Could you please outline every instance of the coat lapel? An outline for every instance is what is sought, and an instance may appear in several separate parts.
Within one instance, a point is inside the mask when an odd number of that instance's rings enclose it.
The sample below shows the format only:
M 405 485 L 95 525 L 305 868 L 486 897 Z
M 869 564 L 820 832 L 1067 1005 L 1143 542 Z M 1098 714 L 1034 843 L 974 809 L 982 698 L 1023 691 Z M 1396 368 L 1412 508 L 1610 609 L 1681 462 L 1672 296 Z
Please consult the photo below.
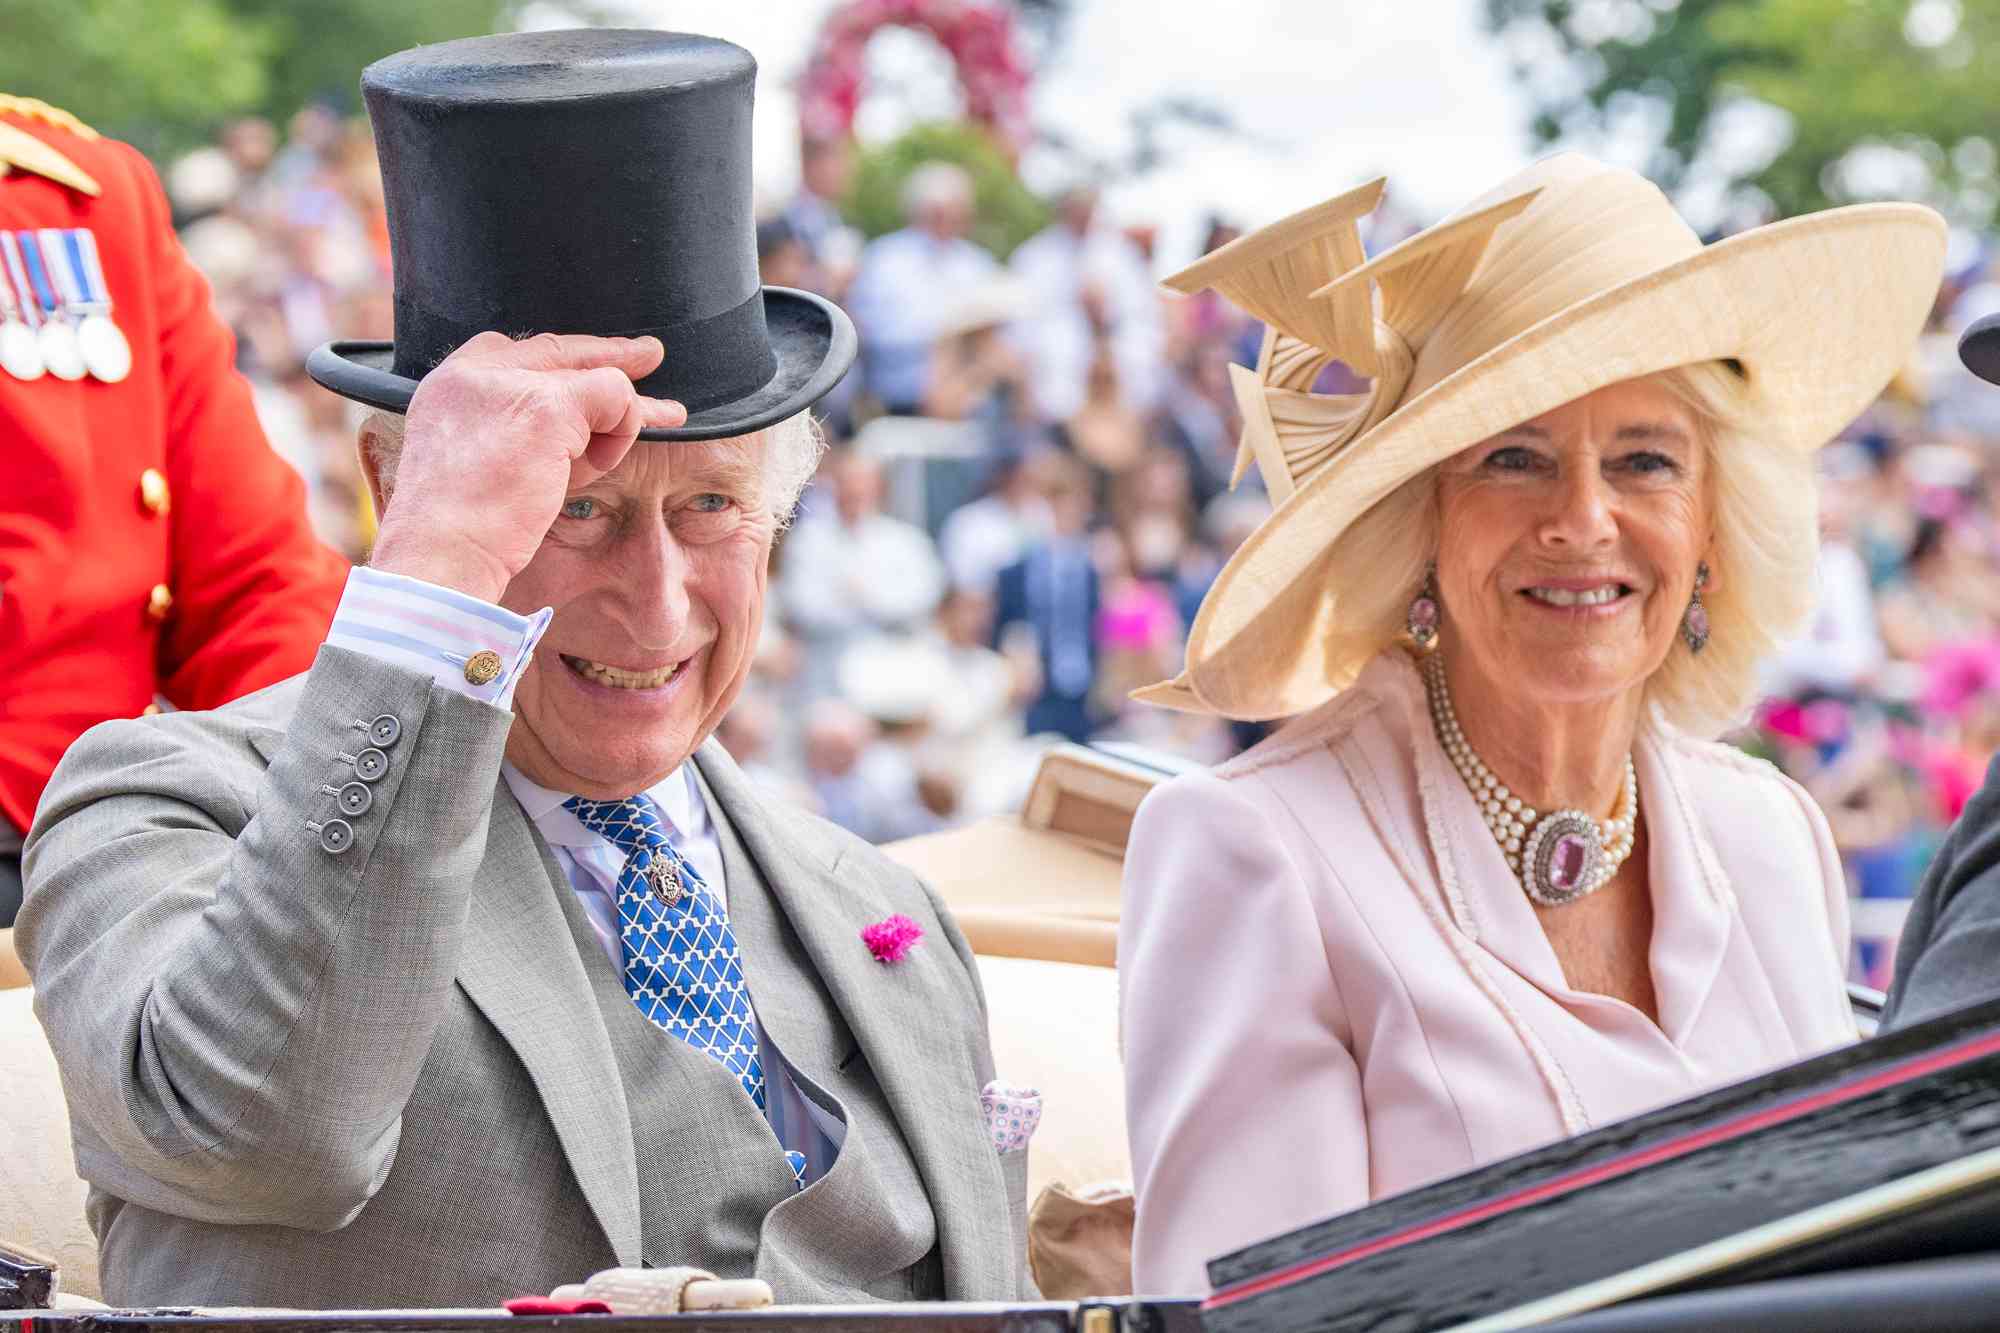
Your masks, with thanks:
M 906 1140 L 892 1115 L 871 1113 L 880 1099 L 866 1081 L 872 1077 L 849 1028 L 817 978 L 817 968 L 772 896 L 769 885 L 707 781 L 699 780 L 724 858 L 730 918 L 740 946 L 751 996 L 766 1038 L 765 1065 L 769 1077 L 782 1065 L 804 1095 L 844 1125 L 844 1137 L 830 1169 L 807 1190 L 779 1202 L 766 1221 L 765 1236 L 794 1261 L 811 1254 L 826 1271 L 839 1273 L 865 1287 L 917 1265 L 936 1244 L 935 1217 Z
M 558 868 L 503 781 L 497 785 L 485 857 L 474 889 L 465 948 L 457 978 L 462 988 L 512 1048 L 532 1078 L 576 1178 L 622 1266 L 640 1263 L 640 1220 L 629 1113 L 609 1040 L 556 893 L 568 889 Z
M 1642 800 L 1649 842 L 1649 875 L 1653 887 L 1654 933 L 1649 953 L 1661 1028 L 1678 1048 L 1686 1045 L 1722 971 L 1735 921 L 1734 895 L 1716 852 L 1702 827 L 1683 772 L 1659 737 L 1650 730 L 1643 732 L 1633 756 L 1642 792 L 1651 798 Z M 1738 1015 L 1738 1021 L 1766 1024 L 1775 1004 L 1756 1015 Z M 1786 1049 L 1782 1033 L 1762 1033 L 1772 1050 Z
M 841 845 L 804 817 L 761 799 L 720 746 L 711 741 L 696 752 L 697 770 L 732 825 L 852 1032 L 908 1143 L 933 1206 L 948 1298 L 1019 1288 L 1012 1256 L 977 1220 L 988 1213 L 1001 1236 L 1009 1235 L 1007 1187 L 979 1109 L 981 1086 L 977 1054 L 984 1030 L 963 1044 L 950 1039 L 954 1025 L 935 1012 L 940 998 L 962 993 L 965 983 L 950 974 L 962 965 L 946 940 L 927 938 L 897 965 L 878 964 L 860 939 L 861 928 L 895 913 L 897 906 L 863 863 L 842 867 Z M 766 1026 L 794 1060 L 824 1059 L 829 1052 L 811 1050 L 809 1036 L 791 1029 L 817 1026 L 800 1014 L 786 1012 L 788 1002 L 780 985 Z M 786 1041 L 799 1041 L 810 1053 L 792 1051 Z

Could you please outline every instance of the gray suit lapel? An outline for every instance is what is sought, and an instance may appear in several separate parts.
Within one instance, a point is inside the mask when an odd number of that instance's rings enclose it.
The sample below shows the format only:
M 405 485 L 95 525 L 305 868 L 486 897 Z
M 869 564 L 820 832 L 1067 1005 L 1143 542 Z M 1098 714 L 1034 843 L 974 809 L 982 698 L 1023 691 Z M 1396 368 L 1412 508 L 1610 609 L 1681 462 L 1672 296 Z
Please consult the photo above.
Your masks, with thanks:
M 947 1296 L 1014 1289 L 1016 1267 L 1005 1246 L 991 1244 L 993 1226 L 1008 1235 L 1007 1187 L 979 1109 L 980 1084 L 972 1046 L 941 1039 L 936 998 L 963 990 L 959 958 L 942 938 L 923 941 L 904 961 L 887 966 L 874 960 L 860 938 L 860 929 L 893 913 L 897 907 L 863 862 L 841 869 L 839 846 L 811 822 L 775 803 L 766 803 L 721 748 L 711 740 L 696 751 L 695 762 L 719 813 L 727 817 L 850 1029 L 887 1100 L 928 1191 L 942 1253 Z M 777 976 L 762 979 L 750 973 L 752 994 L 763 1010 L 763 987 L 771 987 L 775 1007 L 766 1027 L 794 1062 L 846 1058 L 822 1049 L 793 1053 L 788 1040 L 810 1047 L 811 1037 L 790 1029 L 826 1026 L 802 1019 Z M 803 1063 L 808 1076 L 828 1072 Z
M 740 840 L 733 823 L 705 779 L 700 781 L 724 860 L 730 919 L 741 949 L 752 1000 L 767 1039 L 766 1074 L 781 1062 L 805 1096 L 846 1125 L 845 1139 L 830 1170 L 808 1190 L 779 1202 L 766 1221 L 765 1267 L 800 1262 L 807 1271 L 836 1275 L 864 1292 L 918 1264 L 935 1246 L 936 1232 L 928 1194 L 915 1168 L 908 1142 L 884 1104 L 850 1030 L 817 977 L 817 967 L 774 899 L 765 877 Z
M 458 983 L 513 1049 L 531 1076 L 573 1172 L 621 1265 L 637 1265 L 641 1260 L 639 1208 L 629 1113 L 608 1037 L 558 895 L 569 891 L 558 867 L 504 782 L 497 783 L 486 854 L 473 895 Z

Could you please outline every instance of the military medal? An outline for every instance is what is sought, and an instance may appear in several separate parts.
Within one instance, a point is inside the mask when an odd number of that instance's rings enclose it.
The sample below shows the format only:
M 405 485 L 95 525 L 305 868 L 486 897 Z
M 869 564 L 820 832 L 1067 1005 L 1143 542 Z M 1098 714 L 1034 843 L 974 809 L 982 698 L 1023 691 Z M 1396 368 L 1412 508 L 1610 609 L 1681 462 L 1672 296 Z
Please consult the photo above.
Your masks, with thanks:
M 0 370 L 17 380 L 32 381 L 46 373 L 29 311 L 34 302 L 16 261 L 10 262 L 8 244 L 13 240 L 10 234 L 0 232 Z
M 83 315 L 76 331 L 84 363 L 92 376 L 104 383 L 118 383 L 127 377 L 132 367 L 132 353 L 128 340 L 112 318 L 113 306 L 93 232 L 82 227 L 59 233 L 79 298 L 70 304 Z
M 71 382 L 84 378 L 86 371 L 75 331 L 64 314 L 33 233 L 17 233 L 14 238 L 41 314 L 41 322 L 37 336 L 39 349 L 48 373 L 60 379 Z

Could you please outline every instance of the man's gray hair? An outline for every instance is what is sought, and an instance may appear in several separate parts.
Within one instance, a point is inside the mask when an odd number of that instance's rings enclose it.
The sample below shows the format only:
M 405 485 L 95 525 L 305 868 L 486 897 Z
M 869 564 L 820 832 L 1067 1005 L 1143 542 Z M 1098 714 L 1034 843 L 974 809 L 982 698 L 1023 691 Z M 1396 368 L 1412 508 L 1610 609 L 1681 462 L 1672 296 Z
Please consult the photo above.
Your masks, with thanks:
M 771 513 L 779 530 L 789 525 L 805 486 L 810 482 L 828 445 L 824 433 L 810 412 L 802 412 L 757 432 L 765 437 L 764 475 L 766 494 Z M 360 427 L 360 448 L 371 458 L 385 488 L 391 490 L 405 439 L 406 418 L 399 414 L 376 410 L 367 416 Z

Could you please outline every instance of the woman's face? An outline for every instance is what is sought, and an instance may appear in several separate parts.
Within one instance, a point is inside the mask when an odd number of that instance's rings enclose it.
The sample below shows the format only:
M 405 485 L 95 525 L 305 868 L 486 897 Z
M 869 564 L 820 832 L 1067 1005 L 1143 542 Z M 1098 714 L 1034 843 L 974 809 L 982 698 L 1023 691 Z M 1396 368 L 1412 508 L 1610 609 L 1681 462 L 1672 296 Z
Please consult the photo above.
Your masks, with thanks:
M 1441 524 L 1437 568 L 1446 649 L 1475 683 L 1547 705 L 1599 700 L 1640 687 L 1670 652 L 1712 536 L 1706 450 L 1693 415 L 1668 389 L 1642 379 L 1606 387 L 1464 450 L 1441 466 L 1438 489 Z

